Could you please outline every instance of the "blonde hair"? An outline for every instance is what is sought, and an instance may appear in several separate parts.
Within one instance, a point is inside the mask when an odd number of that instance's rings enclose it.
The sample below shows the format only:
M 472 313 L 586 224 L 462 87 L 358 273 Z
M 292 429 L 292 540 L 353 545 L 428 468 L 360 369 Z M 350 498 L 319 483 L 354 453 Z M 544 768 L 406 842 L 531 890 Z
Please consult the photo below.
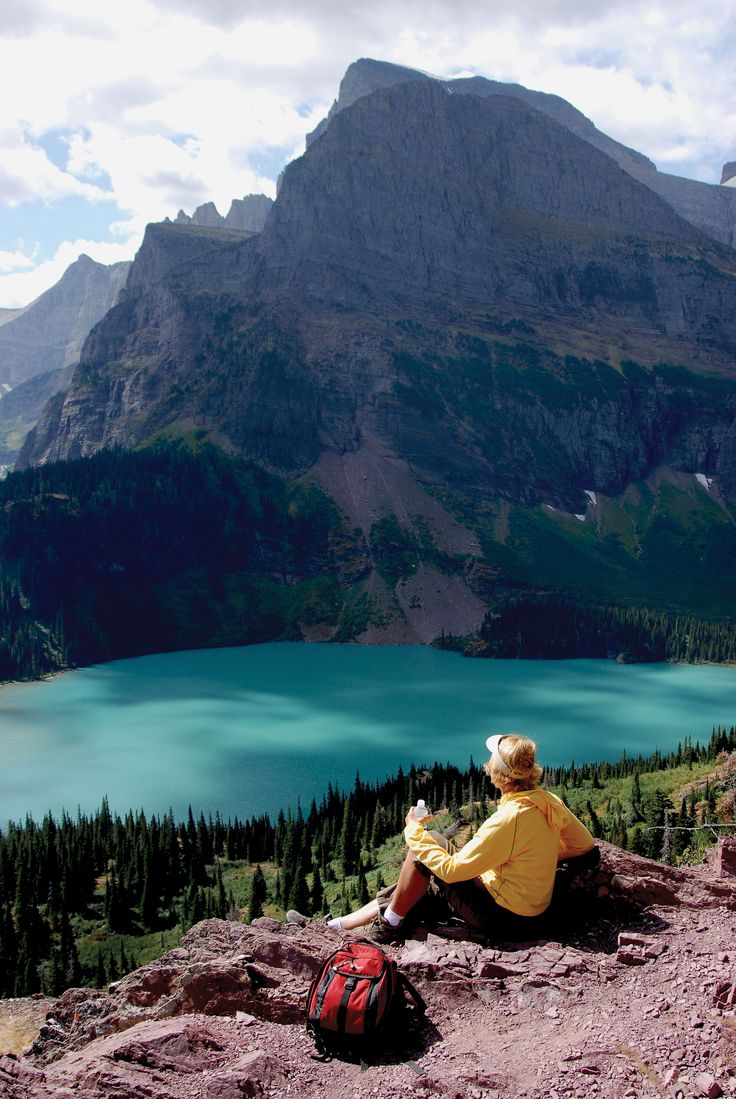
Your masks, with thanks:
M 503 736 L 496 749 L 501 761 L 506 766 L 507 774 L 494 763 L 494 753 L 484 767 L 485 772 L 499 789 L 511 792 L 529 790 L 539 785 L 543 775 L 543 769 L 536 762 L 536 743 L 529 738 L 514 733 Z

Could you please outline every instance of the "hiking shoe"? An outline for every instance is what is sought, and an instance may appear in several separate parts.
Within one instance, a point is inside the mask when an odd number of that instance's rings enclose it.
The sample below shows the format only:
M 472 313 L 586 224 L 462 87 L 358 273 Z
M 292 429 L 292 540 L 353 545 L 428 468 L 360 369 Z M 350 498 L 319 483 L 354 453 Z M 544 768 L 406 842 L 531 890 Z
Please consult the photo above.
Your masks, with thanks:
M 379 913 L 369 925 L 366 934 L 368 939 L 379 944 L 387 944 L 404 939 L 404 921 L 397 927 L 392 926 L 385 918 L 384 913 L 389 904 L 390 898 L 379 894 L 377 898 L 379 907 Z
M 378 944 L 387 945 L 404 939 L 404 932 L 403 923 L 397 927 L 393 927 L 382 915 L 378 915 L 371 923 L 367 929 L 365 937 Z

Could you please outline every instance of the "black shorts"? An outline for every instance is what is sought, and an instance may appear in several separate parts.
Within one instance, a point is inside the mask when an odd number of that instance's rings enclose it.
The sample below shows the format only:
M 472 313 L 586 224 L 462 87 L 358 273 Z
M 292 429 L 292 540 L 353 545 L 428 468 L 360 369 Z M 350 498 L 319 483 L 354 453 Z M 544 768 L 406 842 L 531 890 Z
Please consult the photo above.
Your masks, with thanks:
M 472 928 L 494 939 L 516 942 L 531 941 L 542 936 L 544 913 L 537 916 L 521 916 L 498 904 L 494 899 L 479 877 L 459 882 L 447 883 L 427 869 L 419 860 L 415 859 L 416 868 L 431 879 L 431 892 L 445 900 L 451 911 Z M 440 833 L 433 831 L 429 833 L 434 840 L 450 852 L 457 850 L 452 842 Z

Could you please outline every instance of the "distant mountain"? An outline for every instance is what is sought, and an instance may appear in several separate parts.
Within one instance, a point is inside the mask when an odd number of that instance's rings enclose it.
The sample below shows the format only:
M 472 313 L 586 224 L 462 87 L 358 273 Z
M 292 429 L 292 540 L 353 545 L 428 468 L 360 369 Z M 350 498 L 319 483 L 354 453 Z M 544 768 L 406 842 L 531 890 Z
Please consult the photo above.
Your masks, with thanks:
M 28 431 L 35 424 L 46 401 L 69 381 L 72 367 L 78 362 L 83 342 L 90 330 L 117 300 L 131 266 L 127 261 L 106 267 L 83 255 L 65 271 L 58 283 L 25 308 L 0 311 L 0 465 L 12 464 Z
M 17 458 L 27 434 L 35 425 L 46 403 L 67 384 L 73 373 L 72 365 L 36 375 L 5 392 L 0 401 L 0 465 L 8 467 L 12 466 Z
M 75 364 L 78 360 L 83 342 L 90 330 L 115 302 L 128 274 L 131 264 L 123 262 L 105 266 L 82 254 L 66 271 L 58 283 L 25 308 L 16 311 L 0 325 L 0 381 L 15 386 L 38 374 Z
M 337 105 L 301 157 L 289 165 L 260 234 L 186 223 L 150 225 L 119 302 L 89 335 L 69 387 L 50 401 L 24 447 L 20 465 L 48 463 L 180 438 L 197 450 L 209 444 L 282 480 L 287 494 L 319 489 L 329 500 L 326 540 L 309 567 L 340 581 L 320 636 L 420 642 L 476 628 L 485 612 L 527 600 L 630 605 L 736 620 L 736 590 L 731 580 L 736 539 L 736 251 L 635 175 L 648 172 L 647 159 L 610 141 L 562 100 L 483 81 L 444 82 L 381 63 L 359 62 L 347 73 Z M 296 550 L 258 565 L 289 588 L 303 580 Z M 228 601 L 227 588 L 197 574 L 214 601 Z M 360 567 L 335 564 L 348 541 Z M 219 523 L 217 509 L 202 519 L 212 530 Z M 266 532 L 258 548 L 269 557 Z M 272 513 L 263 502 L 258 523 Z

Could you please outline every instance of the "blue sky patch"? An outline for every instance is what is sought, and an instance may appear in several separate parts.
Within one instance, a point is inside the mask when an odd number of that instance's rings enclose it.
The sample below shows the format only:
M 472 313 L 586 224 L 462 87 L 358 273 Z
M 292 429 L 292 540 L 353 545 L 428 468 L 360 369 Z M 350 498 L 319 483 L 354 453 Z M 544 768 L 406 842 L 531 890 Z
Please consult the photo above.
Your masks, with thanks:
M 126 217 L 114 201 L 94 203 L 80 196 L 71 196 L 51 203 L 38 200 L 11 208 L 0 206 L 0 249 L 12 252 L 19 250 L 31 255 L 38 245 L 37 258 L 39 262 L 52 257 L 60 245 L 66 240 L 85 239 L 97 241 L 120 241 L 110 230 L 110 223 Z

